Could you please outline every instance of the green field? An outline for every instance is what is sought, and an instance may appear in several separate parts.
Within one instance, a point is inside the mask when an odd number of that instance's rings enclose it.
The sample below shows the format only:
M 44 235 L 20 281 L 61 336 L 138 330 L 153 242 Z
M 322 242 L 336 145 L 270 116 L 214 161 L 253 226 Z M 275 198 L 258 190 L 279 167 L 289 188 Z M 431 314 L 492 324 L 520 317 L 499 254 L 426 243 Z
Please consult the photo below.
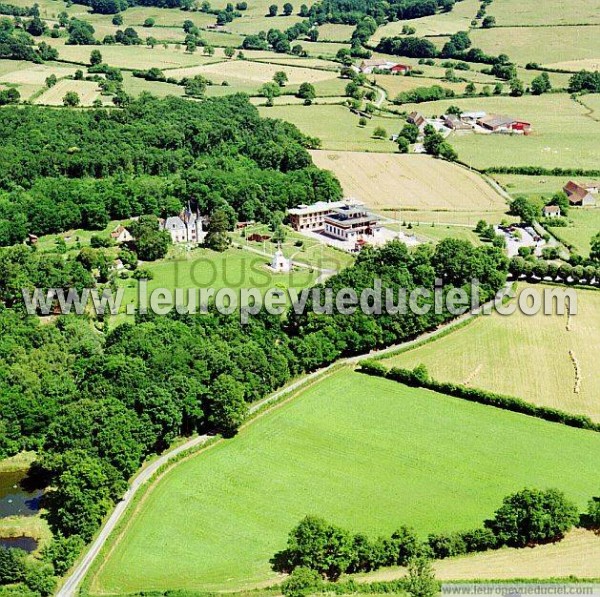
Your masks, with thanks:
M 562 190 L 565 184 L 574 177 L 536 176 L 516 175 L 500 174 L 494 174 L 493 178 L 507 190 L 510 194 L 514 196 L 522 194 L 523 195 L 551 197 L 556 193 Z
M 588 109 L 573 101 L 567 94 L 549 94 L 541 96 L 474 98 L 424 103 L 416 105 L 406 104 L 401 107 L 409 112 L 415 108 L 427 116 L 442 114 L 450 105 L 457 105 L 464 111 L 475 111 L 482 110 L 488 113 L 505 114 L 532 122 L 533 133 L 527 137 L 516 135 L 453 134 L 449 139 L 458 152 L 461 160 L 479 168 L 498 166 L 520 166 L 567 167 L 594 169 L 598 167 L 600 156 L 600 123 L 587 115 Z
M 600 435 L 408 387 L 389 381 L 343 370 L 305 391 L 301 396 L 256 421 L 234 438 L 182 463 L 170 471 L 147 496 L 90 585 L 91 594 L 119 593 L 160 589 L 232 589 L 252 586 L 274 577 L 267 560 L 285 545 L 288 531 L 306 514 L 317 514 L 347 528 L 372 534 L 389 533 L 402 524 L 410 524 L 420 533 L 466 529 L 479 524 L 496 509 L 504 495 L 524 487 L 560 487 L 582 507 L 597 490 L 596 476 L 600 450 Z
M 572 208 L 568 214 L 568 219 L 573 222 L 570 226 L 563 228 L 552 228 L 552 233 L 558 238 L 575 247 L 578 253 L 584 256 L 589 256 L 591 238 L 600 232 L 600 208 L 589 208 Z
M 545 0 L 542 11 L 539 4 L 531 2 L 523 2 L 519 0 L 501 0 L 488 9 L 488 13 L 495 16 L 498 24 L 503 26 L 512 25 L 540 25 L 591 24 L 600 24 L 600 8 L 596 2 L 588 0 L 574 0 L 569 2 L 567 11 L 563 0 Z
M 225 287 L 234 289 L 249 288 L 258 288 L 266 290 L 273 288 L 302 288 L 311 286 L 319 272 L 307 269 L 300 269 L 287 273 L 274 273 L 266 267 L 271 259 L 245 250 L 232 248 L 222 253 L 216 253 L 207 249 L 196 249 L 187 253 L 181 246 L 176 246 L 171 249 L 167 258 L 151 263 L 147 263 L 142 266 L 155 276 L 148 283 L 148 293 L 158 289 L 178 289 L 213 288 L 217 290 Z M 130 304 L 137 305 L 138 291 L 138 282 L 132 278 L 124 280 L 119 279 L 119 285 L 125 288 L 123 308 Z M 276 249 L 270 242 L 265 249 L 272 254 Z
M 494 55 L 498 55 L 502 53 L 508 54 L 511 59 L 521 65 L 533 62 L 544 64 L 581 59 L 600 58 L 600 50 L 598 42 L 600 34 L 600 24 L 595 26 L 575 27 L 562 26 L 558 27 L 498 27 L 490 29 L 478 29 L 471 32 L 470 36 L 475 47 L 479 47 L 487 53 Z M 494 14 L 491 7 L 488 14 Z M 547 11 L 540 11 L 540 16 Z M 575 14 L 569 9 L 568 13 Z
M 387 139 L 372 139 L 375 127 L 380 126 L 386 129 L 388 136 L 398 131 L 403 124 L 400 118 L 391 118 L 373 117 L 364 128 L 358 125 L 359 117 L 351 112 L 344 106 L 326 106 L 320 105 L 302 106 L 289 106 L 266 108 L 260 108 L 261 116 L 286 120 L 296 125 L 300 130 L 306 134 L 320 138 L 324 149 L 355 151 L 394 152 L 397 148 L 396 144 Z
M 469 385 L 522 398 L 534 403 L 592 417 L 600 422 L 600 377 L 596 363 L 600 342 L 600 292 L 578 290 L 578 314 L 571 317 L 570 330 L 567 330 L 567 316 L 547 315 L 526 316 L 518 312 L 510 316 L 493 315 L 480 317 L 472 323 L 438 340 L 385 360 L 388 365 L 412 368 L 421 363 L 425 364 L 435 379 Z M 582 380 L 580 393 L 575 394 L 575 368 L 568 352 L 573 352 L 580 365 Z

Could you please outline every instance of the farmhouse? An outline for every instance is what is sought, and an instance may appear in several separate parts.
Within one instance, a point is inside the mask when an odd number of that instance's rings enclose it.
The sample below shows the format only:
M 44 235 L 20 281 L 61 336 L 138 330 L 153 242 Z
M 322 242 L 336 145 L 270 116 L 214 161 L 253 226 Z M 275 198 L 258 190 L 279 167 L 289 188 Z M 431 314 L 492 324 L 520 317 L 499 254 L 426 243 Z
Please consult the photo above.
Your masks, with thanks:
M 404 75 L 412 71 L 413 67 L 409 65 L 401 64 L 397 64 L 391 68 L 390 72 L 394 74 L 399 74 Z
M 348 204 L 335 209 L 330 214 L 325 217 L 325 222 L 324 233 L 338 240 L 356 242 L 379 238 L 382 228 L 377 217 L 369 213 L 361 206 Z
M 203 229 L 203 225 L 202 218 L 199 213 L 193 211 L 188 207 L 180 215 L 169 217 L 160 222 L 160 228 L 169 232 L 171 236 L 173 244 L 188 243 L 203 243 L 206 233 Z
M 464 121 L 456 115 L 445 115 L 443 119 L 444 121 L 444 125 L 448 128 L 452 130 L 472 130 L 472 126 L 468 122 Z
M 574 181 L 569 181 L 563 189 L 572 205 L 585 207 L 588 206 L 594 206 L 600 193 L 600 182 L 596 183 L 587 183 L 581 184 Z
M 477 124 L 483 128 L 494 133 L 514 133 L 529 134 L 531 131 L 531 123 L 508 116 L 490 114 L 480 118 L 477 120 Z
M 557 218 L 561 216 L 561 211 L 559 206 L 553 205 L 546 205 L 548 206 L 544 206 L 542 210 L 542 214 L 544 218 Z
M 111 233 L 111 237 L 116 243 L 120 244 L 133 241 L 133 237 L 129 230 L 123 226 L 119 224 Z
M 426 119 L 421 113 L 414 111 L 409 115 L 407 119 L 408 123 L 418 126 L 420 128 L 424 126 L 427 122 Z
M 392 72 L 392 69 L 396 67 L 403 67 L 405 72 L 412 68 L 405 65 L 401 65 L 395 62 L 392 62 L 385 59 L 368 59 L 361 62 L 359 66 L 359 71 L 365 74 L 369 74 L 376 70 L 388 71 Z M 393 72 L 400 72 L 400 70 L 396 70 L 398 71 Z
M 342 201 L 332 202 L 319 201 L 311 205 L 302 205 L 288 210 L 288 214 L 291 226 L 297 231 L 314 230 L 324 229 L 325 217 L 330 214 L 336 209 L 347 205 L 362 206 L 363 204 L 353 199 L 347 199 Z

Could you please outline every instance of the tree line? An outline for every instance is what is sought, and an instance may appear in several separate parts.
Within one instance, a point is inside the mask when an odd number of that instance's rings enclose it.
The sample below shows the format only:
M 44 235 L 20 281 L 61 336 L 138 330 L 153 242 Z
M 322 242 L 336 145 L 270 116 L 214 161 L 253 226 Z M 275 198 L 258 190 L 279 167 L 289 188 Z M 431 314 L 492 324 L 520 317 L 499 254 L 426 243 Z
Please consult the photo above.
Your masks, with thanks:
M 527 488 L 506 497 L 491 519 L 485 521 L 481 527 L 463 532 L 430 534 L 424 542 L 411 527 L 403 526 L 390 535 L 372 539 L 361 533 L 354 534 L 317 516 L 307 516 L 290 532 L 286 549 L 274 555 L 271 561 L 274 570 L 280 572 L 291 572 L 298 568 L 311 570 L 330 580 L 336 580 L 344 573 L 368 572 L 385 566 L 405 566 L 416 558 L 440 559 L 498 548 L 505 546 L 522 547 L 561 540 L 581 519 L 577 506 L 560 491 L 555 489 L 541 490 Z M 597 525 L 599 507 L 596 498 L 589 502 L 588 513 L 583 517 L 592 529 Z

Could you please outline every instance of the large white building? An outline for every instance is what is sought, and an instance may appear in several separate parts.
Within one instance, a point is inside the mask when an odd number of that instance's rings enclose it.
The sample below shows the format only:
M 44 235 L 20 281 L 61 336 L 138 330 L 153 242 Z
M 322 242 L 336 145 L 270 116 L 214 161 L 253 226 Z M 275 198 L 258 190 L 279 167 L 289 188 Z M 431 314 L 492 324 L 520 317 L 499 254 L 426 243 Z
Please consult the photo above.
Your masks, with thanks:
M 378 217 L 370 213 L 361 206 L 355 205 L 344 205 L 333 210 L 330 214 L 325 217 L 324 233 L 338 240 L 352 242 L 375 240 L 380 238 L 382 230 Z
M 362 203 L 354 199 L 346 199 L 341 201 L 329 202 L 322 201 L 309 205 L 302 204 L 295 208 L 289 209 L 288 212 L 291 226 L 297 231 L 301 231 L 322 230 L 325 225 L 325 217 L 333 212 L 335 209 L 350 205 L 355 206 L 362 206 Z
M 190 243 L 195 243 L 199 244 L 203 243 L 206 233 L 203 228 L 203 221 L 200 214 L 193 211 L 189 207 L 177 216 L 172 216 L 167 218 L 161 222 L 161 229 L 170 233 L 173 244 Z

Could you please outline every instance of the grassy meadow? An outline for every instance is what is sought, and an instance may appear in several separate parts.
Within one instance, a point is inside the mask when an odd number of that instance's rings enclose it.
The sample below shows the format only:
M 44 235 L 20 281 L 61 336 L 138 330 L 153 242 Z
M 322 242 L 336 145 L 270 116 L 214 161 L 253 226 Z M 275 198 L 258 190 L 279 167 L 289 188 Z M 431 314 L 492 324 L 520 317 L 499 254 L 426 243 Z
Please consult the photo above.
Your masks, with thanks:
M 600 7 L 595 1 L 585 0 L 574 0 L 570 2 L 566 11 L 563 0 L 545 0 L 542 11 L 539 4 L 514 0 L 502 0 L 489 9 L 488 13 L 495 16 L 499 25 L 506 26 L 512 25 L 525 26 L 571 25 L 584 24 L 600 24 Z
M 526 316 L 518 311 L 509 316 L 493 315 L 480 317 L 468 325 L 440 339 L 386 359 L 386 365 L 412 368 L 421 363 L 427 366 L 433 378 L 467 385 L 522 398 L 533 403 L 589 416 L 600 422 L 600 376 L 596 364 L 596 355 L 600 347 L 600 293 L 592 290 L 577 290 L 578 312 L 569 319 L 566 315 L 544 315 Z M 579 362 L 582 379 L 580 393 L 574 393 L 576 371 L 570 356 L 571 350 Z
M 544 65 L 567 60 L 600 59 L 600 50 L 598 46 L 598 39 L 600 35 L 600 24 L 592 26 L 520 27 L 497 27 L 490 29 L 477 29 L 472 31 L 470 35 L 474 46 L 479 47 L 487 53 L 494 55 L 504 53 L 509 55 L 511 59 L 521 65 L 525 65 L 529 62 L 536 62 Z M 576 14 L 569 9 L 566 14 Z M 495 14 L 491 7 L 488 14 Z M 539 12 L 542 18 L 546 10 Z M 531 9 L 539 11 L 539 6 Z
M 267 562 L 276 551 L 285 547 L 288 532 L 305 514 L 317 514 L 346 528 L 371 534 L 389 533 L 402 524 L 412 525 L 423 537 L 429 532 L 458 530 L 477 526 L 497 508 L 505 495 L 526 486 L 562 488 L 582 508 L 597 489 L 596 474 L 600 450 L 600 435 L 402 385 L 385 379 L 372 378 L 343 369 L 309 388 L 294 399 L 256 420 L 231 440 L 220 443 L 172 468 L 146 495 L 115 544 L 114 538 L 90 582 L 90 594 L 176 589 L 222 590 L 252 587 L 275 577 Z
M 568 227 L 560 228 L 556 227 L 551 229 L 553 234 L 558 238 L 566 242 L 574 247 L 578 253 L 585 257 L 589 256 L 591 245 L 591 238 L 600 232 L 600 208 L 573 208 L 569 210 L 568 219 L 572 222 Z
M 457 105 L 464 111 L 475 111 L 482 110 L 488 113 L 505 114 L 532 122 L 533 132 L 530 136 L 510 135 L 493 135 L 465 133 L 453 134 L 449 139 L 459 154 L 461 160 L 477 168 L 486 168 L 496 166 L 542 166 L 547 168 L 564 167 L 595 169 L 598 165 L 598 140 L 600 133 L 600 122 L 589 117 L 587 108 L 575 102 L 566 94 L 549 94 L 541 96 L 473 98 L 447 100 L 413 105 L 407 104 L 402 107 L 409 112 L 415 108 L 427 116 L 442 114 L 450 105 Z
M 347 107 L 339 105 L 327 106 L 322 105 L 300 106 L 265 107 L 260 109 L 261 116 L 286 120 L 296 125 L 300 130 L 306 134 L 320 138 L 324 149 L 353 151 L 384 152 L 393 152 L 397 146 L 387 138 L 383 139 L 373 139 L 373 133 L 376 127 L 382 126 L 389 135 L 398 131 L 404 123 L 399 118 L 393 117 L 388 118 L 376 116 L 368 120 L 367 125 L 363 127 L 359 126 L 359 116 L 350 112 Z

